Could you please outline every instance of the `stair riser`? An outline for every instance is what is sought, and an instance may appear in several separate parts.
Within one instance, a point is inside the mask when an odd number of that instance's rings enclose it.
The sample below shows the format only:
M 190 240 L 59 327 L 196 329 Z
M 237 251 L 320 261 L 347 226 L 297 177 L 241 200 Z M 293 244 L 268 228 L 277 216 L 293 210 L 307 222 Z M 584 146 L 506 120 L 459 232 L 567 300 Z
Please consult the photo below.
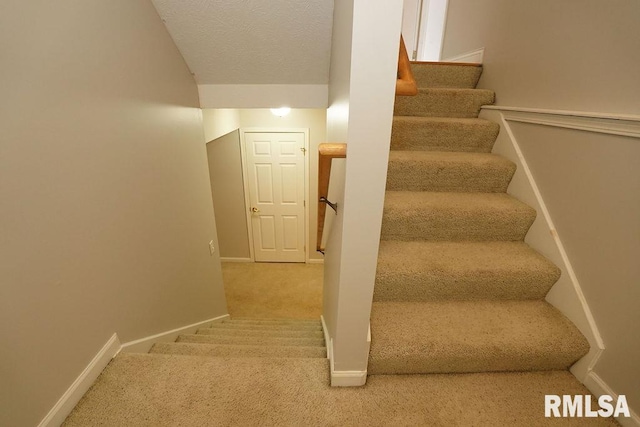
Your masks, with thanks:
M 243 345 L 268 345 L 303 346 L 325 346 L 324 339 L 294 338 L 283 338 L 237 337 L 225 337 L 206 335 L 184 335 L 177 338 L 176 342 L 207 343 L 216 344 Z
M 321 326 L 320 321 L 316 320 L 295 320 L 297 319 L 285 320 L 249 319 L 234 319 L 232 320 L 225 320 L 219 323 L 227 324 L 246 325 L 262 325 L 266 326 L 287 325 Z
M 433 89 L 421 89 L 417 96 L 400 96 L 396 97 L 394 110 L 394 115 L 401 116 L 439 117 L 460 118 L 478 118 L 481 106 L 486 105 L 493 104 L 494 100 L 494 95 L 491 91 L 471 89 L 461 90 Z
M 183 343 L 160 343 L 153 346 L 149 353 L 156 354 L 168 354 L 189 356 L 212 357 L 273 357 L 296 358 L 326 358 L 326 348 L 322 347 L 286 346 L 273 347 L 263 346 L 242 346 L 222 345 Z
M 577 328 L 556 309 L 544 301 L 464 301 L 412 302 L 374 302 L 371 317 L 371 330 L 372 338 L 368 369 L 369 374 L 415 374 L 546 370 L 568 369 L 573 363 L 588 352 L 589 344 Z
M 436 87 L 463 88 L 475 88 L 482 73 L 482 66 L 453 65 L 418 63 L 411 63 L 412 72 L 419 88 Z
M 381 240 L 392 240 L 415 241 L 420 240 L 447 241 L 519 241 L 524 240 L 525 235 L 535 219 L 535 212 L 490 211 L 467 211 L 459 212 L 437 208 L 409 211 L 396 209 L 385 205 L 382 225 Z
M 385 271 L 378 268 L 375 285 L 374 301 L 409 301 L 422 302 L 452 300 L 468 301 L 475 300 L 534 300 L 543 299 L 554 284 L 547 281 L 537 280 L 536 272 L 513 272 L 509 274 L 487 274 L 481 271 L 471 272 L 464 274 L 447 276 L 445 272 L 434 271 L 425 269 L 422 274 L 408 275 Z
M 197 334 L 226 337 L 240 336 L 253 337 L 268 337 L 291 338 L 323 338 L 324 336 L 323 331 L 296 331 L 278 330 L 274 331 L 266 330 L 256 330 L 234 329 L 202 328 L 197 331 Z
M 460 123 L 445 121 L 418 121 L 414 118 L 396 117 L 394 119 L 391 140 L 391 150 L 413 150 L 459 152 L 482 152 L 487 153 L 491 151 L 499 131 L 499 125 L 491 122 L 464 122 Z
M 277 331 L 321 331 L 322 327 L 319 325 L 298 325 L 294 324 L 288 325 L 275 325 L 253 324 L 247 324 L 223 323 L 223 322 L 211 324 L 211 328 L 216 329 L 239 330 L 254 330 Z
M 561 360 L 547 353 L 543 354 L 528 354 L 526 358 L 509 362 L 496 358 L 485 358 L 480 355 L 471 357 L 460 356 L 460 360 L 454 361 L 447 359 L 429 358 L 429 360 L 404 358 L 399 364 L 397 360 L 388 360 L 370 361 L 368 365 L 368 375 L 411 374 L 465 373 L 482 372 L 528 371 L 566 370 L 577 360 L 571 359 Z
M 515 171 L 515 165 L 508 163 L 490 164 L 492 163 L 450 162 L 406 161 L 390 160 L 387 178 L 387 190 L 457 192 L 506 192 L 508 186 Z

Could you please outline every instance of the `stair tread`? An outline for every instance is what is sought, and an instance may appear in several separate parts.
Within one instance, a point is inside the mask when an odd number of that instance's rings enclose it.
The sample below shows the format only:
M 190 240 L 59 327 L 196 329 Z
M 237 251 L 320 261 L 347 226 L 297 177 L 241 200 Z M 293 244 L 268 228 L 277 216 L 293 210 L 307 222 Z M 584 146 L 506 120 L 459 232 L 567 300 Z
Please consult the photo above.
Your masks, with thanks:
M 242 329 L 207 328 L 201 328 L 197 330 L 197 334 L 224 336 L 238 336 L 271 337 L 294 338 L 324 338 L 324 333 L 320 330 L 264 330 Z
M 416 96 L 397 96 L 395 101 L 394 110 L 394 115 L 413 116 L 477 118 L 481 107 L 484 105 L 489 105 L 495 103 L 495 94 L 492 90 L 480 89 L 454 88 L 419 88 Z
M 411 65 L 412 72 L 417 83 L 418 87 L 444 87 L 467 88 L 475 88 L 482 73 L 482 67 L 475 64 L 453 64 L 426 62 L 412 62 Z
M 394 116 L 391 140 L 391 150 L 425 150 L 483 152 L 490 152 L 500 129 L 498 124 L 487 120 L 476 118 L 423 117 L 415 116 Z
M 293 324 L 308 325 L 321 325 L 321 322 L 319 320 L 309 319 L 278 319 L 256 318 L 234 318 L 224 320 L 220 323 L 239 324 L 251 324 L 274 325 L 280 324 L 283 325 Z
M 267 331 L 288 330 L 298 330 L 305 331 L 303 330 L 315 331 L 322 330 L 321 324 L 305 324 L 307 323 L 299 324 L 262 324 L 240 323 L 220 322 L 216 322 L 209 327 L 216 329 L 227 329 L 250 330 L 263 330 Z
M 279 346 L 257 345 L 239 345 L 217 344 L 196 343 L 176 342 L 178 343 L 157 343 L 150 349 L 149 353 L 156 354 L 176 354 L 190 356 L 223 357 L 280 357 L 303 358 L 326 358 L 326 347 L 320 346 Z
M 371 322 L 372 339 L 369 366 L 369 372 L 373 374 L 427 373 L 566 369 L 589 350 L 589 344 L 573 324 L 551 305 L 543 301 L 444 301 L 440 302 L 375 302 L 372 309 Z
M 290 338 L 276 337 L 258 337 L 236 336 L 222 336 L 198 334 L 187 334 L 179 336 L 176 342 L 208 343 L 221 344 L 250 345 L 276 345 L 315 346 L 325 346 L 324 338 L 302 338 L 294 337 Z
M 415 192 L 411 191 L 386 191 L 382 227 L 382 240 L 446 240 L 467 241 L 490 240 L 523 240 L 536 215 L 536 210 L 507 194 L 499 193 Z
M 542 299 L 560 276 L 560 270 L 550 261 L 523 242 L 440 242 L 418 241 L 411 242 L 383 240 L 380 244 L 374 295 L 374 301 L 430 301 L 450 299 L 459 300 L 500 299 Z
M 389 157 L 389 166 L 387 178 L 387 190 L 430 191 L 459 192 L 506 192 L 508 186 L 515 171 L 516 167 L 513 162 L 499 155 L 487 153 L 451 152 L 429 151 L 397 151 L 391 150 Z

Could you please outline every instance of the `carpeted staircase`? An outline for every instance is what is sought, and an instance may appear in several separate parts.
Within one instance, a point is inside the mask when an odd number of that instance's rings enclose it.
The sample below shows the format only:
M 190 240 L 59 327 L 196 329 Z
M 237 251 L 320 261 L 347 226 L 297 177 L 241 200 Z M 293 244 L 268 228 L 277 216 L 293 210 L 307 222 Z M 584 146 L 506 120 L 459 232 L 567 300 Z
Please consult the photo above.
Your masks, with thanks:
M 369 375 L 555 370 L 566 370 L 590 349 L 587 341 L 570 321 L 543 299 L 559 277 L 561 270 L 522 241 L 536 216 L 535 210 L 505 193 L 516 168 L 512 162 L 490 152 L 499 131 L 498 124 L 477 118 L 482 105 L 494 103 L 493 91 L 475 89 L 482 70 L 480 66 L 415 63 L 411 66 L 420 90 L 417 96 L 396 98 L 382 231 L 371 321 L 372 340 L 369 362 Z

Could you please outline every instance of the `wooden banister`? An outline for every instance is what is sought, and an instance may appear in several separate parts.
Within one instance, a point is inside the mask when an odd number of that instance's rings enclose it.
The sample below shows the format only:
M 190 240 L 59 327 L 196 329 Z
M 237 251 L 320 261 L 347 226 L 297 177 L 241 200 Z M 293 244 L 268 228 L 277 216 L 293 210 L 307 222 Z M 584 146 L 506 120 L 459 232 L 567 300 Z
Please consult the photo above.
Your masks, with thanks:
M 346 144 L 342 143 L 321 143 L 319 147 L 318 184 L 318 201 L 317 224 L 317 251 L 324 253 L 322 242 L 326 213 L 327 201 L 331 169 L 332 160 L 336 158 L 346 158 Z M 396 86 L 396 95 L 414 96 L 418 93 L 417 85 L 411 69 L 411 65 L 402 35 L 401 34 L 398 64 L 398 70 Z
M 398 65 L 398 73 L 396 85 L 396 95 L 407 96 L 412 96 L 417 95 L 418 91 L 417 85 L 411 69 L 411 65 L 403 38 L 401 34 L 400 39 L 400 45 Z
M 319 145 L 318 186 L 318 199 L 317 226 L 317 251 L 324 252 L 322 245 L 322 241 L 326 212 L 326 203 L 319 201 L 323 199 L 327 201 L 332 161 L 335 158 L 346 158 L 346 144 L 342 143 L 323 143 Z

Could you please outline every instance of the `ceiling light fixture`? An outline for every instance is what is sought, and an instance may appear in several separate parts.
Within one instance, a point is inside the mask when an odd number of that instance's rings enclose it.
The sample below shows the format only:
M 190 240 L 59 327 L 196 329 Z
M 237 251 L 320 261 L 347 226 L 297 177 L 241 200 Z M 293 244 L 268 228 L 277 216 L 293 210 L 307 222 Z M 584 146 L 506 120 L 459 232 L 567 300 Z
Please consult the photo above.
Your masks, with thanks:
M 283 117 L 289 114 L 291 110 L 291 108 L 287 107 L 283 107 L 279 108 L 271 108 L 270 110 L 272 114 L 279 117 Z

